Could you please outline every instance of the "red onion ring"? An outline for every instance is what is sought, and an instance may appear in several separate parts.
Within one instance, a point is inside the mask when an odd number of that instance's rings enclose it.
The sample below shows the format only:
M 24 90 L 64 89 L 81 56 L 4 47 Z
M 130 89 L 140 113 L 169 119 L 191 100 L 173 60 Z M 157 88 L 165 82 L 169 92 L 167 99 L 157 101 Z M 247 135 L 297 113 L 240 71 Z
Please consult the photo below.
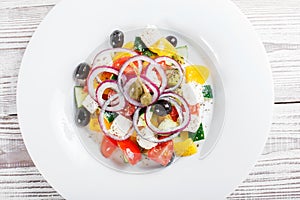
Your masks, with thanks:
M 160 139 L 159 139 L 155 137 L 148 138 L 144 137 L 143 133 L 142 135 L 139 129 L 137 123 L 138 125 L 139 116 L 139 112 L 141 109 L 142 108 L 138 108 L 135 112 L 133 116 L 133 126 L 137 134 L 142 138 L 150 142 L 157 143 L 158 143 L 166 142 L 173 139 L 179 135 L 181 131 L 174 133 L 168 137 L 167 137 Z
M 99 56 L 104 56 L 105 54 L 109 54 L 110 58 L 109 59 L 113 59 L 111 58 L 114 53 L 122 53 L 120 52 L 129 53 L 133 55 L 131 56 L 135 56 L 139 54 L 137 53 L 136 52 L 129 49 L 123 48 L 110 48 L 108 49 L 103 50 L 96 54 L 92 62 L 92 66 L 94 67 L 96 63 L 97 59 L 101 59 L 101 57 Z M 102 59 L 106 59 L 108 58 L 104 57 Z M 107 65 L 108 63 L 106 62 L 105 64 Z M 140 62 L 139 64 L 141 64 Z M 111 61 L 112 63 L 112 60 Z
M 154 60 L 158 63 L 162 61 L 165 61 L 174 65 L 172 67 L 178 70 L 180 75 L 180 78 L 178 82 L 175 86 L 165 89 L 164 92 L 167 92 L 172 91 L 179 87 L 181 84 L 183 80 L 183 69 L 179 63 L 173 59 L 169 57 L 165 56 L 160 56 L 162 57 L 158 57 Z M 146 73 L 147 75 L 147 72 Z
M 119 74 L 118 70 L 112 67 L 108 66 L 96 66 L 98 67 L 94 67 L 90 72 L 87 79 L 87 86 L 89 95 L 96 101 L 97 101 L 95 91 L 96 89 L 94 87 L 94 81 L 96 78 L 99 83 L 102 82 L 98 79 L 98 75 L 104 72 L 108 72 L 117 75 Z
M 163 130 L 159 129 L 152 124 L 151 121 L 151 116 L 152 118 L 151 111 L 151 107 L 147 107 L 145 115 L 145 120 L 148 127 L 154 132 L 158 134 L 163 135 L 175 134 L 175 133 L 183 131 L 188 125 L 190 121 L 190 117 L 191 119 L 189 108 L 187 103 L 184 98 L 174 93 L 168 92 L 170 93 L 165 93 L 161 95 L 159 99 L 163 99 L 171 102 L 175 107 L 179 115 L 179 121 L 180 125 L 174 128 L 167 130 Z M 180 101 L 178 102 L 181 102 L 184 110 L 182 110 L 181 106 L 177 103 L 176 99 Z
M 127 134 L 126 133 L 123 137 L 119 137 L 113 134 L 111 134 L 109 130 L 108 131 L 104 122 L 104 112 L 107 111 L 108 105 L 110 105 L 110 103 L 116 100 L 116 99 L 121 97 L 121 95 L 120 94 L 116 94 L 112 96 L 104 103 L 99 115 L 98 119 L 100 126 L 100 127 L 105 135 L 111 138 L 119 141 L 124 140 L 128 138 L 133 134 L 134 130 L 134 128 L 132 127 Z
M 119 71 L 118 82 L 119 88 L 120 86 L 120 90 L 123 94 L 124 90 L 121 88 L 123 87 L 122 80 L 123 79 L 124 81 L 123 74 L 125 70 L 130 64 L 131 63 L 138 61 L 139 62 L 144 61 L 149 63 L 148 67 L 149 66 L 152 66 L 152 68 L 155 67 L 162 77 L 162 83 L 160 87 L 158 85 L 160 93 L 162 93 L 165 89 L 167 85 L 167 80 L 164 71 L 160 65 L 152 59 L 146 56 L 142 55 L 137 55 L 139 56 L 135 56 L 129 59 L 124 63 Z M 141 73 L 143 68 L 142 64 L 136 67 L 138 67 L 138 73 Z M 150 81 L 153 83 L 151 80 Z
M 106 100 L 105 100 L 102 98 L 103 94 L 106 89 L 110 88 L 119 93 L 119 89 L 116 81 L 114 80 L 108 80 L 101 82 L 96 90 L 96 97 L 98 104 L 102 107 Z M 119 96 L 119 97 L 116 101 L 118 102 L 113 101 L 110 103 L 117 103 L 115 104 L 111 104 L 109 105 L 111 106 L 106 108 L 107 111 L 116 112 L 122 110 L 125 106 L 125 100 L 123 96 Z
M 165 100 L 169 102 L 174 106 L 178 113 L 179 117 L 178 116 L 180 125 L 176 127 L 165 130 L 162 130 L 154 126 L 151 122 L 152 114 L 153 114 L 151 111 L 151 107 L 147 107 L 145 114 L 145 119 L 146 123 L 150 130 L 161 135 L 169 135 L 183 130 L 183 128 L 181 128 L 183 120 L 183 113 L 181 108 L 179 104 L 174 100 L 170 98 L 160 98 L 161 100 Z

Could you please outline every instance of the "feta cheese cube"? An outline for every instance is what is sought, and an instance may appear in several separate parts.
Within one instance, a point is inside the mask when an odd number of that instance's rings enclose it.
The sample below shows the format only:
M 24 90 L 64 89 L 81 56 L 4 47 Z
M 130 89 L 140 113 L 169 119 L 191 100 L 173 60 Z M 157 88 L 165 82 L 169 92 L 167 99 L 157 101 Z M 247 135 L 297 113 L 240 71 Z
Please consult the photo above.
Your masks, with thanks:
M 183 96 L 189 105 L 194 105 L 198 103 L 202 103 L 204 102 L 204 98 L 202 92 L 202 85 L 195 82 L 188 82 L 190 83 L 186 83 L 182 84 L 182 86 Z
M 162 36 L 158 29 L 154 27 L 150 27 L 146 29 L 145 29 L 141 35 L 141 38 L 143 42 L 144 42 L 147 47 L 150 47 L 151 46 L 157 41 L 161 38 L 162 38 Z
M 92 98 L 90 95 L 87 95 L 85 99 L 83 100 L 82 105 L 92 114 L 96 111 L 98 107 L 98 103 L 93 99 Z
M 201 116 L 199 115 L 191 115 L 191 119 L 189 124 L 184 130 L 184 131 L 193 132 L 193 133 L 197 131 L 202 121 Z
M 147 127 L 140 130 L 141 137 L 140 135 L 137 135 L 137 141 L 140 146 L 146 149 L 150 149 L 156 146 L 158 143 L 151 142 L 143 138 L 151 138 L 155 137 L 154 133 Z
M 166 130 L 177 127 L 178 126 L 177 122 L 175 122 L 172 120 L 167 118 L 165 119 L 159 124 L 158 128 L 161 130 Z
M 121 115 L 118 115 L 114 120 L 109 130 L 110 133 L 120 138 L 124 138 L 129 132 L 132 127 L 132 121 L 125 117 Z

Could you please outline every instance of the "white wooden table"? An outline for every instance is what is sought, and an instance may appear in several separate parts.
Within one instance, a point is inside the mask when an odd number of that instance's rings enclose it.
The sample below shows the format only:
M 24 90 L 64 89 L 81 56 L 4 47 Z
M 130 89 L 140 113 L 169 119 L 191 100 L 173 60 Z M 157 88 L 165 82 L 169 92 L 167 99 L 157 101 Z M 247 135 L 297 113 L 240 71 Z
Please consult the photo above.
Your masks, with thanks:
M 271 130 L 269 134 L 269 138 L 261 155 L 255 166 L 243 182 L 231 194 L 227 199 L 300 199 L 300 0 L 233 0 L 249 19 L 259 34 L 266 48 L 272 68 L 275 92 L 274 113 Z M 47 182 L 36 169 L 27 152 L 21 136 L 17 117 L 16 102 L 16 88 L 21 59 L 29 40 L 43 18 L 59 0 L 0 0 L 0 199 L 63 199 Z

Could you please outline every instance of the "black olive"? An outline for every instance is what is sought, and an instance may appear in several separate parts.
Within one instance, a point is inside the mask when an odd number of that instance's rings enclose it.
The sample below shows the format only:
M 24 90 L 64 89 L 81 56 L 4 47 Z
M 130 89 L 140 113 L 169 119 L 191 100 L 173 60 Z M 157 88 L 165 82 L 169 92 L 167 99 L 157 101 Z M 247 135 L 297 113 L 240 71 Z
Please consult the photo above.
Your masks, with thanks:
M 170 113 L 171 113 L 172 109 L 172 107 L 171 103 L 165 100 L 158 100 L 154 106 L 154 113 L 158 115 L 159 116 L 165 116 Z
M 116 30 L 110 35 L 110 43 L 113 48 L 118 48 L 123 46 L 124 40 L 124 35 L 122 31 Z
M 89 64 L 84 62 L 85 63 L 80 63 L 76 68 L 74 72 L 74 79 L 77 80 L 83 80 L 87 78 L 90 70 L 90 68 Z
M 90 119 L 90 115 L 89 111 L 85 108 L 83 107 L 81 107 L 76 111 L 75 120 L 76 125 L 81 126 L 85 126 L 89 123 Z
M 170 36 L 172 35 L 166 37 L 166 38 L 175 48 L 177 45 L 177 38 L 174 36 Z

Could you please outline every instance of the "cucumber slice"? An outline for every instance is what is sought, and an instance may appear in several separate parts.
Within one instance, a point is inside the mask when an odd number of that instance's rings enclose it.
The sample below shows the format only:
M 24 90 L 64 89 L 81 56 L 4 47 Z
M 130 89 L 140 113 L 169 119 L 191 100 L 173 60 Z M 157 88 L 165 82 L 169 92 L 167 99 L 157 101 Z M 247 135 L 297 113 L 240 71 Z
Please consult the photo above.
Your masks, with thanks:
M 177 53 L 181 56 L 185 58 L 183 59 L 187 59 L 188 57 L 188 46 L 187 45 L 183 45 L 185 46 L 176 47 Z
M 82 103 L 87 96 L 89 94 L 83 90 L 83 87 L 77 86 L 74 87 L 74 92 L 75 104 L 77 108 L 80 108 L 82 105 Z
M 104 114 L 105 119 L 106 118 L 109 123 L 113 122 L 113 120 L 119 115 L 117 113 L 113 112 L 105 111 Z
M 212 99 L 213 98 L 213 94 L 212 89 L 210 85 L 204 85 L 203 88 L 202 92 L 204 97 L 204 98 L 208 98 Z
M 196 141 L 203 140 L 205 138 L 204 135 L 204 131 L 202 123 L 201 123 L 198 129 L 195 133 L 189 132 L 189 138 L 191 138 L 194 142 Z
M 142 40 L 141 37 L 136 37 L 134 43 L 134 49 L 140 52 L 144 55 L 148 56 L 149 57 L 153 56 L 154 54 L 153 52 L 149 50 Z

